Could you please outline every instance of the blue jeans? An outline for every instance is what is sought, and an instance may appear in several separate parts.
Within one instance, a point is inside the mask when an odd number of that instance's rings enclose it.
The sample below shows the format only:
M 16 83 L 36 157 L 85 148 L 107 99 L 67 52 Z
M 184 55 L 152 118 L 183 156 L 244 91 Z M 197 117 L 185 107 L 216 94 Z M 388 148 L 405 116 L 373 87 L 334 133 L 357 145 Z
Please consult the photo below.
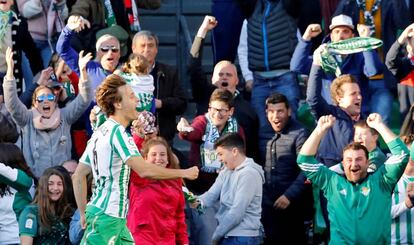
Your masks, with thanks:
M 391 114 L 393 102 L 393 96 L 389 89 L 386 85 L 386 81 L 383 79 L 379 80 L 369 80 L 369 92 L 370 96 L 369 101 L 370 112 L 372 113 L 374 112 L 380 114 L 386 124 L 389 125 L 390 121 Z
M 257 235 L 257 237 L 236 236 L 232 236 L 234 237 L 228 237 L 221 240 L 220 245 L 259 245 L 260 243 L 260 239 Z
M 217 221 L 215 217 L 216 212 L 218 211 L 219 203 L 217 202 L 214 206 L 206 208 L 205 209 L 203 214 L 198 214 L 195 209 L 191 209 L 191 217 L 189 221 L 190 233 L 190 244 L 199 245 L 211 245 L 212 236 L 217 226 Z
M 271 78 L 264 78 L 256 74 L 254 76 L 254 80 L 252 92 L 251 97 L 251 102 L 252 106 L 256 111 L 259 118 L 259 149 L 260 157 L 263 161 L 265 159 L 266 145 L 267 141 L 273 137 L 275 133 L 268 121 L 265 108 L 266 108 L 265 102 L 268 97 L 272 94 L 278 92 L 283 94 L 287 97 L 292 113 L 292 117 L 295 118 L 295 117 L 300 99 L 300 87 L 299 87 L 296 75 L 294 72 L 288 72 L 279 76 Z

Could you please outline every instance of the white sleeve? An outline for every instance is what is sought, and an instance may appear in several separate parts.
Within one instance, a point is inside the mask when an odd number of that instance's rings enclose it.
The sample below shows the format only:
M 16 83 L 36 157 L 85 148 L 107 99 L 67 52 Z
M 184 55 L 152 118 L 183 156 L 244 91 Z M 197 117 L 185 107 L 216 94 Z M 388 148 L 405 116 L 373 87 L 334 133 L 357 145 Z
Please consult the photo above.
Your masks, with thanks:
M 245 81 L 252 80 L 253 80 L 253 73 L 249 70 L 248 65 L 248 55 L 247 34 L 247 20 L 244 20 L 243 25 L 241 31 L 238 48 L 238 58 L 243 77 Z
M 408 208 L 405 204 L 405 201 L 401 201 L 403 202 L 393 205 L 392 204 L 391 211 L 391 215 L 392 219 L 394 219 L 401 215 L 403 213 L 408 210 Z

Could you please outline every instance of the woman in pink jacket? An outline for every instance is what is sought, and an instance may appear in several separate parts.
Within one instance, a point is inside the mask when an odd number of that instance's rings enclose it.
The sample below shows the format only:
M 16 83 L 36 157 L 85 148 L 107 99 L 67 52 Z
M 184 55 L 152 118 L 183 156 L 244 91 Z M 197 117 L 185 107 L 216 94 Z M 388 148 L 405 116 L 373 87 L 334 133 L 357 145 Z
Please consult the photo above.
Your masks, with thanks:
M 133 173 L 130 180 L 130 194 L 129 192 L 130 204 L 127 219 L 127 225 L 133 236 L 136 244 L 145 245 L 151 245 L 155 244 L 160 245 L 184 245 L 188 244 L 187 225 L 186 227 L 184 210 L 185 204 L 184 196 L 182 190 L 182 179 L 170 180 L 152 180 L 144 179 Z M 162 137 L 155 137 L 145 142 L 141 151 L 142 156 L 149 162 L 163 167 L 172 168 L 179 168 L 178 162 L 167 142 Z

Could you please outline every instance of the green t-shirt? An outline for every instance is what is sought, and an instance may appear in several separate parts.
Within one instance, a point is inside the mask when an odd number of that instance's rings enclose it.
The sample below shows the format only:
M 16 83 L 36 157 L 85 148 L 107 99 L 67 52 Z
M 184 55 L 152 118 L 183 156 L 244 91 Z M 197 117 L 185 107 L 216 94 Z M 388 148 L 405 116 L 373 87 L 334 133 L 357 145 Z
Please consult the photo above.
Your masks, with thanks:
M 19 232 L 20 236 L 26 236 L 33 237 L 33 244 L 51 245 L 58 244 L 69 244 L 68 232 L 68 228 L 66 224 L 58 220 L 52 225 L 51 229 L 46 231 L 40 232 L 41 228 L 40 218 L 38 214 L 38 208 L 37 204 L 33 204 L 27 206 L 22 212 L 20 216 L 19 223 Z

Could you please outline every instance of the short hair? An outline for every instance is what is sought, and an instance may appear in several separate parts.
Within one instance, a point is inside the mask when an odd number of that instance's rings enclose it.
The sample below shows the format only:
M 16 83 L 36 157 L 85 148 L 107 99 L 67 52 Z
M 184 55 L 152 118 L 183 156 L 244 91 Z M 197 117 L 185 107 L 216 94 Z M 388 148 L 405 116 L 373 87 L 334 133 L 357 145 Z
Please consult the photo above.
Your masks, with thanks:
M 227 60 L 222 60 L 218 62 L 214 67 L 213 74 L 215 70 L 215 69 L 221 65 L 229 65 L 233 67 L 236 77 L 237 75 L 237 68 L 231 61 Z
M 96 100 L 98 105 L 104 113 L 108 116 L 113 115 L 115 111 L 114 103 L 122 102 L 122 97 L 119 92 L 118 88 L 127 84 L 123 78 L 114 74 L 110 74 L 112 75 L 107 76 L 98 88 L 96 92 Z
M 290 107 L 288 100 L 286 96 L 280 93 L 276 93 L 278 92 L 272 94 L 265 100 L 266 107 L 267 109 L 268 104 L 273 104 L 284 103 L 287 109 L 291 108 Z
M 370 129 L 372 135 L 379 135 L 378 131 L 377 131 L 373 128 L 369 127 L 366 121 L 364 120 L 360 120 L 354 124 L 354 128 L 358 127 L 366 129 Z
M 331 98 L 333 102 L 337 105 L 338 105 L 338 101 L 337 101 L 336 97 L 343 97 L 344 93 L 344 92 L 342 89 L 342 85 L 348 83 L 354 83 L 358 84 L 358 82 L 356 78 L 353 75 L 347 74 L 343 75 L 342 75 L 334 79 L 332 83 L 330 88 Z
M 138 32 L 134 35 L 132 44 L 135 45 L 135 42 L 140 38 L 154 39 L 156 44 L 157 49 L 159 45 L 159 40 L 157 36 L 152 32 L 147 30 L 143 30 Z
M 48 89 L 51 93 L 52 94 L 53 94 L 53 90 L 51 88 L 44 85 L 39 85 L 34 91 L 32 95 L 32 105 L 36 102 L 37 94 L 40 90 L 44 89 Z
M 369 156 L 369 153 L 366 147 L 360 143 L 358 142 L 353 142 L 347 145 L 343 148 L 343 155 L 345 151 L 350 150 L 358 151 L 359 150 L 363 150 L 365 154 L 367 160 L 369 159 L 368 154 Z
M 146 75 L 148 74 L 150 65 L 148 61 L 143 55 L 137 54 L 132 53 L 129 57 L 127 62 L 124 64 L 122 68 L 123 72 L 130 73 L 134 70 L 135 70 L 139 73 L 136 75 Z
M 100 46 L 101 48 L 102 43 L 108 40 L 112 40 L 110 39 L 116 40 L 118 44 L 117 45 L 118 47 L 116 48 L 120 48 L 120 43 L 118 39 L 114 36 L 109 34 L 106 34 L 98 38 L 98 40 L 96 42 L 96 51 L 99 51 Z
M 231 108 L 234 107 L 234 96 L 231 92 L 226 89 L 222 89 L 218 88 L 214 90 L 210 97 L 209 103 L 213 102 L 214 101 L 219 101 L 224 103 L 228 105 L 230 109 Z
M 218 138 L 214 144 L 214 149 L 217 149 L 218 147 L 229 148 L 236 148 L 238 149 L 240 153 L 245 154 L 245 143 L 242 137 L 237 133 L 226 133 L 224 134 Z

